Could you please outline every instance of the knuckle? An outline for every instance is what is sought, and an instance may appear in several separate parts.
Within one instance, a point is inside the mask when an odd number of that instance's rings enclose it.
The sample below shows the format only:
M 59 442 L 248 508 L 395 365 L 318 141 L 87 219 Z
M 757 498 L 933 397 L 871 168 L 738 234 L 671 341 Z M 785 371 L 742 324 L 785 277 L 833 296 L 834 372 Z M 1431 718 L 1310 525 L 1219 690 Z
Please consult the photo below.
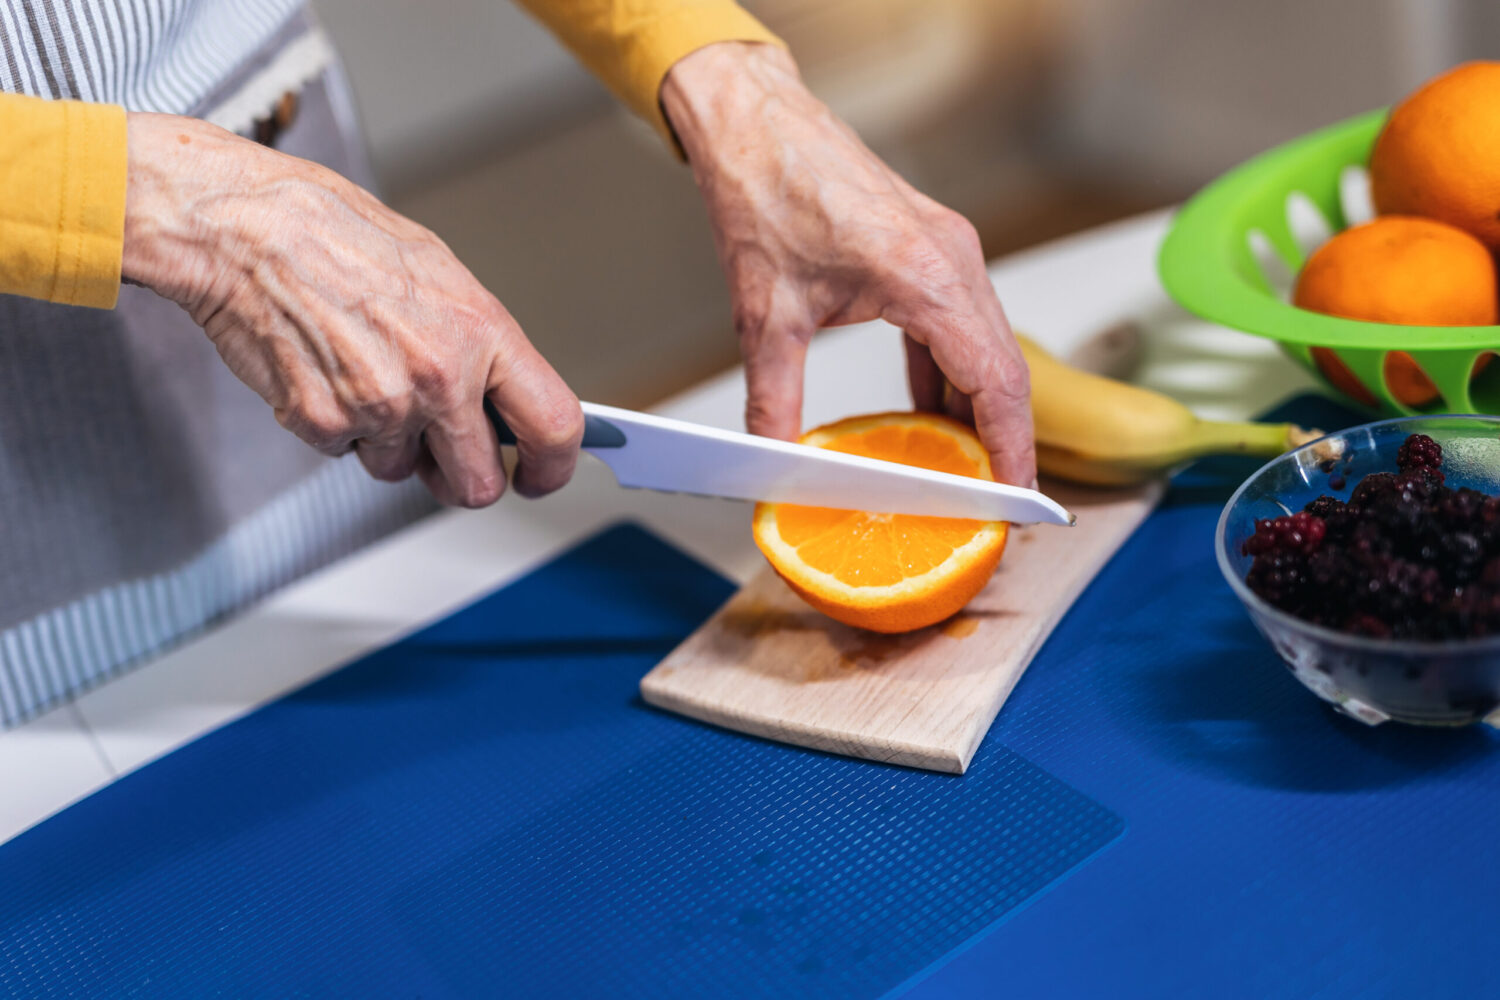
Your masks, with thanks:
M 352 435 L 352 427 L 343 410 L 330 400 L 304 397 L 290 404 L 278 417 L 283 425 L 307 443 L 320 450 L 329 450 L 337 447 Z
M 982 256 L 981 241 L 977 229 L 966 217 L 957 212 L 943 208 L 940 224 L 942 228 L 956 243 L 961 251 Z
M 442 414 L 452 414 L 458 412 L 475 400 L 478 394 L 477 390 L 472 391 L 466 382 L 453 373 L 446 373 L 434 384 L 430 399 L 435 412 Z
M 393 425 L 396 408 L 394 401 L 378 396 L 363 399 L 356 405 L 367 435 L 380 436 Z
M 771 417 L 771 409 L 762 398 L 753 395 L 747 398 L 745 409 L 745 419 L 747 428 L 753 430 L 769 421 Z
M 958 270 L 951 256 L 941 241 L 925 233 L 916 233 L 904 237 L 899 243 L 896 251 L 890 258 L 896 272 L 892 277 L 899 281 L 905 281 L 927 290 L 946 287 L 958 281 Z
M 413 403 L 408 387 L 392 382 L 376 385 L 361 395 L 358 405 L 363 421 L 370 429 L 368 433 L 377 436 L 387 434 L 404 426 L 412 413 Z
M 732 311 L 732 316 L 735 332 L 740 339 L 750 341 L 758 339 L 768 326 L 770 311 L 767 304 L 757 300 L 736 302 Z
M 407 368 L 411 396 L 410 405 L 412 410 L 420 409 L 429 416 L 453 412 L 463 404 L 466 382 L 460 375 L 465 366 L 461 360 L 452 358 L 440 351 L 428 350 L 409 358 Z
M 408 358 L 408 370 L 414 392 L 423 397 L 441 395 L 452 381 L 449 367 L 433 351 L 421 351 Z
M 777 428 L 780 422 L 781 415 L 773 400 L 762 393 L 752 393 L 747 399 L 745 407 L 745 423 L 748 431 L 757 434 L 769 434 Z
M 732 318 L 735 331 L 738 337 L 747 342 L 753 342 L 759 339 L 773 323 L 775 292 L 775 281 L 757 275 L 741 274 L 733 281 L 734 291 L 732 298 Z
M 1030 398 L 1031 386 L 1029 368 L 1023 360 L 1005 358 L 996 365 L 991 383 L 999 393 L 1011 400 L 1025 400 Z

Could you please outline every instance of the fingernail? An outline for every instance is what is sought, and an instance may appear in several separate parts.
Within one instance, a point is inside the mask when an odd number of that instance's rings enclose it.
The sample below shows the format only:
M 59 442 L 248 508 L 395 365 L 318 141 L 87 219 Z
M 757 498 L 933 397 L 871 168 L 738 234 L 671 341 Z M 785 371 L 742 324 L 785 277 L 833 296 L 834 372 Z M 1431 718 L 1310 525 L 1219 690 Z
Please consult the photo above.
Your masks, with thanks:
M 1029 488 L 1034 491 L 1039 491 L 1039 480 L 1035 476 L 1032 480 Z

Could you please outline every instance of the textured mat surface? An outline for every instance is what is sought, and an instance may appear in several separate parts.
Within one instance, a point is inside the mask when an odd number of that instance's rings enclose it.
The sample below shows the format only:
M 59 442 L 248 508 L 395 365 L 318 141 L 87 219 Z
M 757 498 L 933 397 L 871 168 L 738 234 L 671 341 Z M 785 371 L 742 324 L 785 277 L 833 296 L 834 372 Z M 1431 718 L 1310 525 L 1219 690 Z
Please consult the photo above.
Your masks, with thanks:
M 964 778 L 919 773 L 774 746 L 654 712 L 635 701 L 636 680 L 730 592 L 724 581 L 636 529 L 616 529 L 448 621 L 157 762 L 0 848 L 0 996 L 469 997 L 543 996 L 872 997 L 903 986 L 907 997 L 1413 997 L 1493 994 L 1493 931 L 1500 923 L 1500 737 L 1488 730 L 1369 729 L 1331 713 L 1284 670 L 1219 577 L 1210 546 L 1219 507 L 1254 464 L 1216 462 L 1192 469 L 1068 614 L 1017 688 Z M 1351 415 L 1304 400 L 1284 414 L 1330 428 Z
M 1105 853 L 925 980 L 911 994 L 918 998 L 990 997 L 1000 982 L 1017 997 L 1411 998 L 1492 995 L 1500 985 L 1493 938 L 1500 921 L 1500 735 L 1484 727 L 1437 731 L 1389 725 L 1372 729 L 1337 714 L 1301 687 L 1254 629 L 1215 565 L 1212 544 L 1221 505 L 1257 463 L 1225 460 L 1201 463 L 1178 480 L 1169 496 L 1068 613 L 1023 679 L 989 735 L 1103 803 L 1126 820 L 1129 832 Z M 1302 399 L 1279 411 L 1281 416 L 1328 429 L 1355 422 L 1353 415 L 1320 400 Z
M 0 995 L 20 997 L 460 997 L 557 996 L 874 997 L 897 986 L 979 933 L 1119 836 L 1120 818 L 993 740 L 962 779 L 818 755 L 715 730 L 649 709 L 636 699 L 637 680 L 731 592 L 728 583 L 641 530 L 621 526 L 447 620 L 145 767 L 0 848 Z

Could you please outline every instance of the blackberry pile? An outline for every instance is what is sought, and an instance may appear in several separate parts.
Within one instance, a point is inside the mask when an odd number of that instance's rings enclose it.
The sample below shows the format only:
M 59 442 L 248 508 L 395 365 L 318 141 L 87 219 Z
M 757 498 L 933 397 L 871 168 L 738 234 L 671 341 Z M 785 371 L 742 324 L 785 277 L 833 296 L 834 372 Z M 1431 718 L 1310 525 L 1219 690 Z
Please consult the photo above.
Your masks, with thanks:
M 1348 633 L 1382 638 L 1453 639 L 1500 634 L 1500 498 L 1467 488 L 1451 489 L 1444 484 L 1441 446 L 1429 436 L 1411 435 L 1398 451 L 1398 472 L 1369 474 L 1356 485 L 1347 503 L 1325 494 L 1294 515 L 1257 521 L 1254 535 L 1243 544 L 1243 553 L 1255 557 L 1245 580 L 1252 591 L 1272 605 L 1305 620 Z

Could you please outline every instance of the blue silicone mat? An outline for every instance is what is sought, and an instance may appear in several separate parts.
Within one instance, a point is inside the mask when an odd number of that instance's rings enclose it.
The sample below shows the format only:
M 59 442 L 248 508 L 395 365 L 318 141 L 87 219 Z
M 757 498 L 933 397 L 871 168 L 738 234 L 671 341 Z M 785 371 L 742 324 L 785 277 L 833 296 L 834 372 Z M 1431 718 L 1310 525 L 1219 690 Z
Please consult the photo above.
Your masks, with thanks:
M 1495 992 L 1494 929 L 1500 926 L 1500 737 L 1488 730 L 1367 729 L 1326 709 L 1282 668 L 1220 579 L 1210 545 L 1220 505 L 1255 463 L 1214 461 L 1193 467 L 1075 605 L 1023 678 L 964 777 L 927 774 L 776 746 L 657 713 L 635 700 L 637 679 L 730 592 L 726 582 L 638 529 L 617 528 L 449 620 L 162 759 L 0 848 L 0 996 L 454 997 L 569 996 L 855 997 L 1445 997 Z M 1353 419 L 1328 403 L 1304 398 L 1278 415 L 1331 428 Z
M 1495 995 L 1500 983 L 1495 935 L 1500 926 L 1500 734 L 1482 726 L 1440 731 L 1392 725 L 1370 728 L 1336 714 L 1297 683 L 1253 627 L 1214 564 L 1213 537 L 1221 505 L 1258 463 L 1242 459 L 1202 462 L 1176 480 L 1164 506 L 1152 515 L 1074 605 L 1022 679 L 988 735 L 1095 798 L 1125 818 L 1129 832 L 1107 852 L 920 983 L 912 998 L 986 997 L 1000 984 L 1017 997 L 1426 998 Z M 1357 422 L 1354 415 L 1320 398 L 1304 396 L 1271 415 L 1331 430 Z
M 815 754 L 711 729 L 646 707 L 636 695 L 639 678 L 732 592 L 730 584 L 640 529 L 625 525 L 606 532 L 447 620 L 313 684 L 126 777 L 0 848 L 0 995 L 12 997 L 702 997 L 873 997 L 901 985 L 1121 835 L 1120 817 L 993 741 L 962 779 Z

